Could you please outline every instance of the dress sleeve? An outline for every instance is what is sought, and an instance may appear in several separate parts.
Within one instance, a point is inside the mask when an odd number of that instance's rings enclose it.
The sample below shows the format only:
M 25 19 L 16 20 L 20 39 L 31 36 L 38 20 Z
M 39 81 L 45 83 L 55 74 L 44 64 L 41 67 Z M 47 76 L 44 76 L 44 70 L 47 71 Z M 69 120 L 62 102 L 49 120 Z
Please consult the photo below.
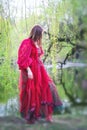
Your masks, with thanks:
M 19 69 L 25 69 L 30 66 L 32 62 L 32 58 L 30 57 L 31 53 L 31 46 L 29 42 L 30 41 L 25 40 L 23 41 L 22 42 L 19 48 L 18 53 L 18 58 L 17 63 L 19 67 Z

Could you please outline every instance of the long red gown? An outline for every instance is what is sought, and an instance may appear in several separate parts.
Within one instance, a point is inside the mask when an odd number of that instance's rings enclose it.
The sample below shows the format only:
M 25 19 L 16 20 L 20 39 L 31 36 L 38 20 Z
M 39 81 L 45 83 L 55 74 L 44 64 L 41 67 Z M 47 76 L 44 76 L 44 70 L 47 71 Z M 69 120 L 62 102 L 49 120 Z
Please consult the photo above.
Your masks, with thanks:
M 18 61 L 17 61 L 20 71 L 19 85 L 20 95 L 20 110 L 21 116 L 28 120 L 31 120 L 33 118 L 38 118 L 40 116 L 48 114 L 48 115 L 53 113 L 55 107 L 63 106 L 62 105 L 62 103 L 58 95 L 55 85 L 50 77 L 47 72 L 42 61 L 41 61 L 40 57 L 43 53 L 43 52 L 42 48 L 37 48 L 34 44 L 32 39 L 28 38 L 28 39 L 23 40 L 19 48 L 18 53 Z M 31 68 L 33 75 L 33 79 L 29 79 L 28 77 L 27 70 L 26 68 L 29 66 Z

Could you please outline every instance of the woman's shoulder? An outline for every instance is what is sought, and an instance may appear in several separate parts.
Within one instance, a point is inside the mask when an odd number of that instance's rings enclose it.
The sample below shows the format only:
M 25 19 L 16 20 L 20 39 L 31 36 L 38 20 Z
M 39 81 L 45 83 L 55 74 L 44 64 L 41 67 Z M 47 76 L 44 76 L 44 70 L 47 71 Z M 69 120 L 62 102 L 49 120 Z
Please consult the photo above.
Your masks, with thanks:
M 25 38 L 27 39 L 23 39 L 20 46 L 23 47 L 21 46 L 26 46 L 29 47 L 27 46 L 31 47 L 31 42 L 32 42 L 30 38 Z

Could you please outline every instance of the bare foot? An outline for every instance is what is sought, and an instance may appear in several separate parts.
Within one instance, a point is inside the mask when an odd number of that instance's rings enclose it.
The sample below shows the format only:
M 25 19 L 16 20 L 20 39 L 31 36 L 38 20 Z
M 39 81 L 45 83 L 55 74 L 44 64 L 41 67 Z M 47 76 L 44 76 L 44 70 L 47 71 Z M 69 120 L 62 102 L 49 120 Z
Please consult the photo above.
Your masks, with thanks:
M 53 121 L 52 116 L 48 116 L 47 118 L 46 116 L 46 121 L 50 123 L 54 122 Z

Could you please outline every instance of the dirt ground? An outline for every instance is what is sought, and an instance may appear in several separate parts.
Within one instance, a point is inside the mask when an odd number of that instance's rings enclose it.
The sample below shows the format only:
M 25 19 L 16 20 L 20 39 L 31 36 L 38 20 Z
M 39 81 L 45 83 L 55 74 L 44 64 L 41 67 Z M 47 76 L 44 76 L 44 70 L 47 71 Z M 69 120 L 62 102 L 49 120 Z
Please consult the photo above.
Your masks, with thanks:
M 53 123 L 48 123 L 43 119 L 39 121 L 32 125 L 28 124 L 26 124 L 25 120 L 21 119 L 23 118 L 11 116 L 5 117 L 0 117 L 0 130 L 87 130 L 87 115 L 85 116 L 80 116 L 82 115 L 78 116 L 64 115 L 57 116 L 59 115 L 55 116 L 53 116 Z

